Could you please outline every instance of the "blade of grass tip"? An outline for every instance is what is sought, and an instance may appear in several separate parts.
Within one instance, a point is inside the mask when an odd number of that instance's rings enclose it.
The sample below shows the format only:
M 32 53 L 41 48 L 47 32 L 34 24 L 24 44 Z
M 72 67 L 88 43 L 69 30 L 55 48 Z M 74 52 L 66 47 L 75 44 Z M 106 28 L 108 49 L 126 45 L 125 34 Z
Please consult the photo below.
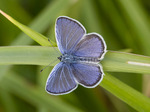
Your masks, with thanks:
M 120 99 L 125 102 L 132 107 L 138 111 L 143 112 L 149 112 L 150 110 L 150 99 L 147 97 L 143 95 L 134 89 L 127 85 L 123 83 L 111 75 L 107 73 L 105 73 L 105 75 L 100 85 L 101 86 L 107 90 Z
M 27 12 L 25 12 L 25 7 L 24 9 L 17 0 L 14 1 L 10 0 L 6 0 L 8 1 L 4 0 L 4 1 L 0 0 L 0 8 L 3 10 L 7 11 L 7 13 L 9 13 L 14 17 L 18 19 L 20 21 L 26 24 L 30 23 L 28 22 L 31 21 L 31 18 Z M 13 41 L 20 32 L 20 30 L 5 18 L 1 16 L 1 13 L 0 15 L 0 31 L 1 39 L 0 44 L 3 45 L 7 45 Z
M 80 112 L 82 111 L 78 109 L 71 105 L 64 102 L 57 97 L 52 96 L 48 94 L 44 91 L 40 91 L 42 90 L 40 89 L 36 87 L 35 87 L 27 82 L 22 78 L 17 75 L 12 71 L 11 70 L 10 74 L 8 74 L 4 76 L 2 81 L 0 82 L 0 86 L 2 86 L 7 90 L 15 94 L 33 105 L 33 104 L 37 107 L 42 106 L 46 108 L 51 111 L 56 112 Z
M 26 11 L 24 7 L 21 7 L 23 6 L 19 4 L 21 3 L 16 0 L 11 1 L 13 0 L 6 0 L 8 1 L 4 0 L 0 0 L 0 8 L 3 10 L 5 10 L 11 14 L 20 21 L 26 23 L 30 23 L 28 22 L 32 20 L 30 19 L 32 19 L 30 14 Z
M 43 46 L 51 46 L 50 43 L 49 43 L 47 38 L 41 34 L 37 32 L 34 31 L 28 27 L 20 23 L 5 13 L 1 10 L 0 9 L 0 13 L 5 17 L 11 22 L 15 25 L 25 33 L 38 43 Z M 54 42 L 51 43 L 56 44 Z

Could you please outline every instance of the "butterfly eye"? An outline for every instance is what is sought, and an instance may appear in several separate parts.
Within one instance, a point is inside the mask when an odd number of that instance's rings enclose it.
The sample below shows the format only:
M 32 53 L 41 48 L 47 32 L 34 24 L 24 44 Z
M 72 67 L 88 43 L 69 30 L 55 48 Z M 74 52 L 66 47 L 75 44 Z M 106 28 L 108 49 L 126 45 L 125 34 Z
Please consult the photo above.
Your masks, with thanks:
M 62 60 L 62 56 L 58 57 L 57 58 L 61 61 Z

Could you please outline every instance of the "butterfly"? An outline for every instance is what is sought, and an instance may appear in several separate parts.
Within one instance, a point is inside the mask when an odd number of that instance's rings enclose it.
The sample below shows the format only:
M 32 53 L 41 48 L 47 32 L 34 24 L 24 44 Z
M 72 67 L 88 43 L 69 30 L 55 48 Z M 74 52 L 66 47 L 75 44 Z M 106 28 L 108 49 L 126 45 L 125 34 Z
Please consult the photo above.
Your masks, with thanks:
M 58 59 L 61 61 L 52 69 L 52 70 L 47 80 L 46 85 L 46 90 L 49 94 L 56 95 L 60 95 L 67 94 L 71 92 L 77 88 L 78 84 L 79 84 L 87 88 L 93 88 L 95 87 L 102 81 L 104 73 L 100 64 L 98 64 L 103 58 L 106 52 L 106 45 L 104 40 L 102 36 L 96 33 L 92 33 L 86 34 L 86 31 L 82 24 L 80 23 L 76 20 L 66 16 L 61 16 L 57 18 L 55 28 L 55 34 L 58 47 L 58 48 L 62 54 Z

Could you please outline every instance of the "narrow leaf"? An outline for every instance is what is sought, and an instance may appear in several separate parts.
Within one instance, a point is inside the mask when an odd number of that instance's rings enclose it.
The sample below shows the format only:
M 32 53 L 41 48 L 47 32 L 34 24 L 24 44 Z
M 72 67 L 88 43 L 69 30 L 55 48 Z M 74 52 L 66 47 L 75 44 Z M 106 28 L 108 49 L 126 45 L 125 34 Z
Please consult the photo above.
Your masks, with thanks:
M 114 77 L 110 75 L 107 73 L 106 72 L 102 82 L 99 84 L 106 89 L 114 95 L 118 97 L 118 98 L 122 100 L 135 109 L 140 112 L 149 112 L 150 110 L 150 99 L 147 97 L 143 95 L 134 89 L 127 85 L 123 83 Z
M 139 55 L 135 54 L 122 52 L 112 51 L 108 51 L 105 56 L 104 60 L 101 61 L 103 62 L 101 62 L 105 71 L 116 72 L 123 72 L 138 73 L 150 73 L 150 57 L 146 56 Z
M 41 34 L 37 32 L 36 32 L 28 27 L 20 23 L 14 19 L 10 16 L 5 13 L 1 10 L 0 9 L 0 13 L 5 17 L 11 22 L 15 25 L 21 30 L 34 40 L 40 44 L 40 45 L 45 46 L 51 46 L 51 44 L 49 43 L 47 38 Z M 56 45 L 54 44 L 56 43 L 52 42 L 53 45 Z
M 57 59 L 61 54 L 53 48 L 51 47 L 32 46 L 19 46 L 15 47 L 0 47 L 0 65 L 20 64 L 41 65 L 49 65 L 49 63 L 54 62 L 50 65 L 53 66 L 60 61 L 57 60 Z M 150 57 L 128 53 L 122 52 L 112 51 L 108 51 L 104 57 L 104 58 L 100 63 L 102 64 L 104 71 L 115 72 L 121 72 L 138 73 L 149 73 L 150 75 Z M 58 61 L 55 61 L 56 60 Z

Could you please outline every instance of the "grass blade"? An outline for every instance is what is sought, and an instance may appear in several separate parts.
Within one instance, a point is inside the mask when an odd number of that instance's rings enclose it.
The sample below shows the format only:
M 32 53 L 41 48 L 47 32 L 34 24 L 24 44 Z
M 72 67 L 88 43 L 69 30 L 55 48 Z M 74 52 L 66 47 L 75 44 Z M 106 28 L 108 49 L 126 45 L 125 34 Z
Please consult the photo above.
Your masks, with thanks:
M 105 56 L 104 60 L 101 62 L 103 66 L 104 70 L 114 72 L 123 72 L 138 73 L 150 73 L 150 57 L 148 57 L 140 55 L 128 53 L 113 51 L 108 51 Z
M 118 98 L 122 100 L 135 109 L 140 112 L 149 112 L 150 110 L 150 99 L 146 97 L 134 89 L 127 85 L 123 83 L 114 77 L 108 74 L 108 73 L 104 73 L 106 74 L 103 79 L 103 80 L 100 85 L 104 88 L 106 89 L 114 95 L 118 97 Z
M 16 47 L 0 47 L 0 65 L 20 64 L 41 65 L 47 65 L 51 62 L 57 59 L 60 55 L 51 47 L 32 46 L 18 46 Z M 100 62 L 103 66 L 103 68 L 105 71 L 116 72 L 121 72 L 140 73 L 150 73 L 150 57 L 128 53 L 113 51 L 108 51 L 106 54 L 104 59 Z M 51 64 L 51 66 L 53 66 L 60 61 L 58 61 L 58 60 Z
M 47 38 L 41 34 L 37 32 L 34 31 L 28 27 L 20 23 L 8 15 L 2 11 L 0 9 L 0 13 L 5 17 L 11 22 L 15 25 L 30 37 L 41 45 L 44 46 L 50 46 L 50 43 L 49 43 Z M 56 45 L 54 44 L 56 43 L 52 42 L 53 45 Z

